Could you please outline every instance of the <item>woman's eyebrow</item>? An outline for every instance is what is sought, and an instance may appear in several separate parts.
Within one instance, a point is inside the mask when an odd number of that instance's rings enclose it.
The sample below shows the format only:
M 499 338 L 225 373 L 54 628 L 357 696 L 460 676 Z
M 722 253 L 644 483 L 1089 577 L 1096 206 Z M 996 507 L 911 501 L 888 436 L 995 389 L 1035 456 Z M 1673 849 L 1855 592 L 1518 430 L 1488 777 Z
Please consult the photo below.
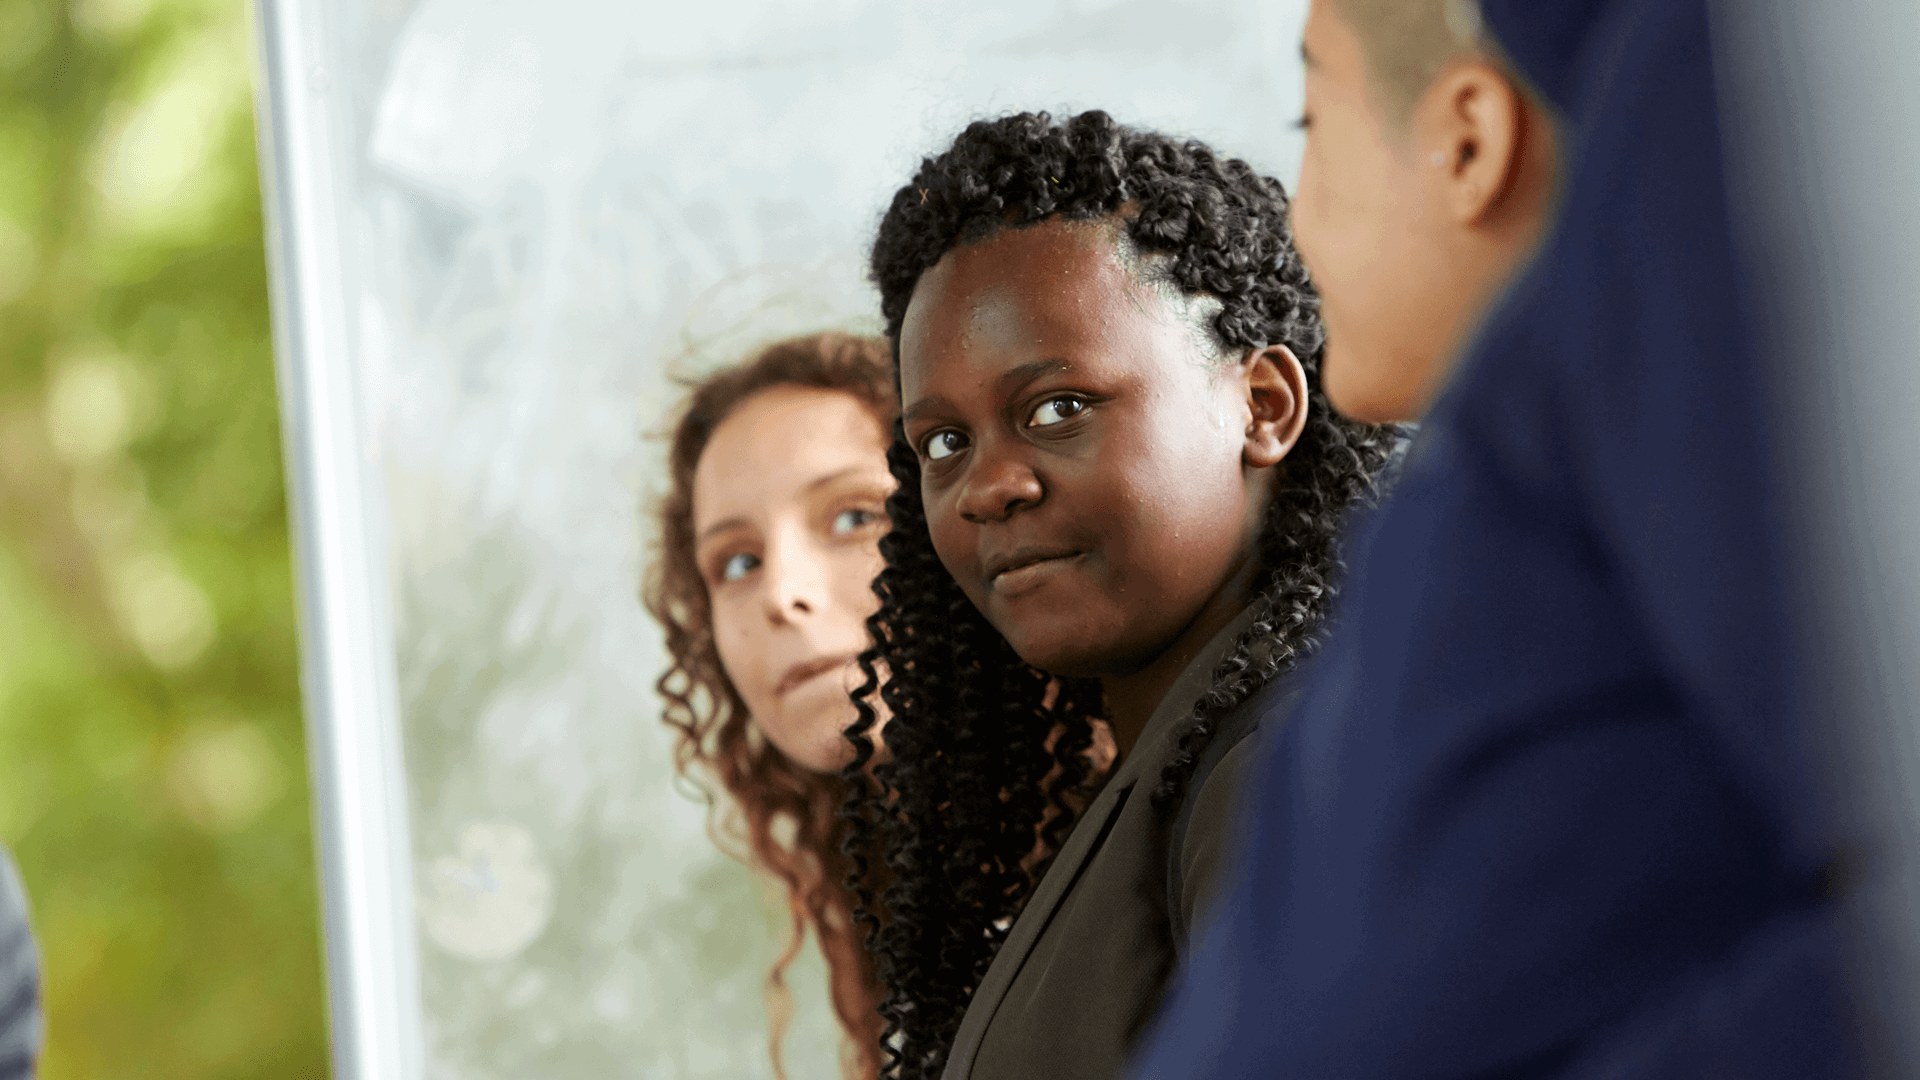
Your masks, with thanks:
M 1072 370 L 1072 365 L 1066 360 L 1057 358 L 1030 362 L 1014 367 L 1001 375 L 997 381 L 999 390 L 1004 394 L 1014 393 L 1031 383 L 1043 377 Z
M 696 545 L 703 543 L 721 533 L 749 527 L 750 523 L 743 517 L 733 517 L 715 523 L 700 532 L 696 538 Z
M 1016 393 L 1025 386 L 1047 375 L 1071 371 L 1074 365 L 1064 359 L 1055 358 L 1024 363 L 1008 369 L 995 379 L 996 388 L 1001 395 Z M 902 411 L 902 423 L 910 424 L 924 413 L 950 407 L 949 402 L 943 397 L 935 396 L 918 400 Z
M 696 545 L 703 543 L 717 535 L 738 529 L 751 528 L 751 523 L 744 516 L 735 516 L 712 524 L 699 532 L 696 538 Z M 808 482 L 805 486 L 805 491 L 812 492 L 854 475 L 866 472 L 866 466 L 853 465 L 823 475 Z
M 859 465 L 854 465 L 843 468 L 809 481 L 805 486 L 805 491 L 812 492 L 845 478 L 868 471 L 867 467 Z
M 945 397 L 936 396 L 917 400 L 902 412 L 902 423 L 910 424 L 924 413 L 941 409 L 951 408 Z

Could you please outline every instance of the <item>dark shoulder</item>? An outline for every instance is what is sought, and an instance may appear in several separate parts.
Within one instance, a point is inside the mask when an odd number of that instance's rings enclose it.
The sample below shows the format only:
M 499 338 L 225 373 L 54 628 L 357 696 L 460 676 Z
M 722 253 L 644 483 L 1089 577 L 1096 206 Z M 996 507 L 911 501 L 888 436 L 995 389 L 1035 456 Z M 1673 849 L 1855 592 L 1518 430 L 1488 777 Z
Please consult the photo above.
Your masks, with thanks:
M 1275 679 L 1222 719 L 1215 735 L 1199 758 L 1173 825 L 1170 874 L 1174 890 L 1176 940 L 1184 941 L 1221 884 L 1232 854 L 1241 796 L 1258 753 L 1257 733 L 1277 730 L 1285 725 L 1297 704 L 1301 682 L 1294 671 Z

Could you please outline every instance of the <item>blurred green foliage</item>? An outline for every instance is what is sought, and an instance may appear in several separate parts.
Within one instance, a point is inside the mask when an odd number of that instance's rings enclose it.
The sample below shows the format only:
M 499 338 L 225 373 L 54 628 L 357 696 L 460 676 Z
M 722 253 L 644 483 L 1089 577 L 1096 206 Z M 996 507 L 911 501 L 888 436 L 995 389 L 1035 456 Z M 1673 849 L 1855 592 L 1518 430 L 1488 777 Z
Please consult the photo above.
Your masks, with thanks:
M 49 1025 L 41 1075 L 49 1080 L 306 1078 L 326 1075 L 320 940 L 297 683 L 295 625 L 270 348 L 266 277 L 250 96 L 248 11 L 243 0 L 0 0 L 0 838 L 15 850 L 35 906 Z

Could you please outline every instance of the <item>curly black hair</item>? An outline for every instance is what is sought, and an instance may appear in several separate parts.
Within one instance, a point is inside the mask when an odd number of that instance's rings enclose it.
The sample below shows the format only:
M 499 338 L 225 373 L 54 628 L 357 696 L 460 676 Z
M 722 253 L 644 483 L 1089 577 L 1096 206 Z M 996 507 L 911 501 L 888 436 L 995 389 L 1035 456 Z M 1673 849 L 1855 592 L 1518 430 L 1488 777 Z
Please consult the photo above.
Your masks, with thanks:
M 918 459 L 897 423 L 888 462 L 900 485 L 887 504 L 892 529 L 880 542 L 887 566 L 873 585 L 882 605 L 869 623 L 874 645 L 861 658 L 860 719 L 847 731 L 858 750 L 849 769 L 847 854 L 882 851 L 885 868 L 861 866 L 851 880 L 885 994 L 885 1075 L 915 1080 L 939 1075 L 973 990 L 1100 777 L 1091 775 L 1092 720 L 1105 715 L 1098 681 L 1058 680 L 1024 663 L 967 598 L 934 552 L 922 499 Z M 1307 653 L 1329 606 L 1338 569 L 1336 539 L 1350 506 L 1370 496 L 1397 432 L 1344 420 L 1331 411 L 1318 385 L 1322 331 L 1316 298 L 1291 241 L 1281 184 L 1200 144 L 1123 126 L 1093 110 L 1059 123 L 1043 112 L 975 122 L 896 194 L 880 226 L 871 259 L 898 376 L 900 327 L 919 277 L 952 249 L 1052 218 L 1122 221 L 1135 270 L 1190 297 L 1210 298 L 1212 342 L 1224 358 L 1272 344 L 1288 345 L 1306 368 L 1311 410 L 1303 435 L 1279 467 L 1257 544 L 1257 616 L 1214 671 L 1212 684 L 1185 719 L 1177 756 L 1164 770 L 1152 799 L 1164 814 L 1176 802 L 1221 717 Z M 867 699 L 877 691 L 891 715 L 883 734 L 890 758 L 868 772 L 876 712 Z

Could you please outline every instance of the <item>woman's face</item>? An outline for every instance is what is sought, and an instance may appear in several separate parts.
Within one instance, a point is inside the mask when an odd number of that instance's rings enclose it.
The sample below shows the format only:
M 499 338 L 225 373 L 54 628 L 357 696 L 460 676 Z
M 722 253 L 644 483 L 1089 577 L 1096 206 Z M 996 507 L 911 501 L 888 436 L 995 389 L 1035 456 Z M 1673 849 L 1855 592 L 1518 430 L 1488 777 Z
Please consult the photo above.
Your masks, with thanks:
M 1028 664 L 1063 677 L 1127 675 L 1156 659 L 1249 562 L 1266 485 L 1244 456 L 1253 422 L 1247 390 L 1250 366 L 1220 357 L 1203 329 L 1206 308 L 1139 281 L 1120 250 L 1124 238 L 1113 221 L 1068 223 L 1055 219 L 952 250 L 919 279 L 904 320 L 899 347 L 906 436 L 920 457 L 923 495 L 933 546 L 965 593 Z
M 884 501 L 895 485 L 884 460 L 889 437 L 870 409 L 848 393 L 788 385 L 763 390 L 740 404 L 715 429 L 696 467 L 693 486 L 693 516 L 698 564 L 707 587 L 717 648 L 726 672 L 766 737 L 795 763 L 818 772 L 837 771 L 853 754 L 842 732 L 857 716 L 848 692 L 861 682 L 855 658 L 869 643 L 864 620 L 878 608 L 870 585 L 883 566 L 876 542 L 885 530 Z

